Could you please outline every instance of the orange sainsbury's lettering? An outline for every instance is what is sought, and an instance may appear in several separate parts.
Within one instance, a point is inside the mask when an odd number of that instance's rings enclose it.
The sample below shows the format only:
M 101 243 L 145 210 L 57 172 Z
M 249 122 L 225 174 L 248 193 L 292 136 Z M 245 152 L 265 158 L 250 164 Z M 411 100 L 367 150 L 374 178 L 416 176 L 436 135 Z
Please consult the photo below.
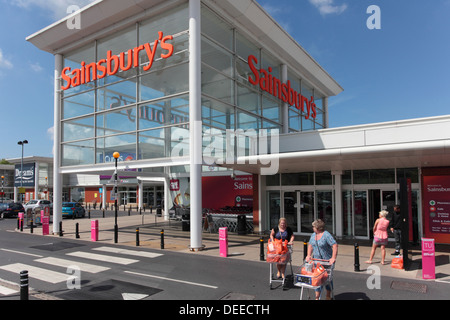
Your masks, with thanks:
M 258 60 L 255 56 L 251 55 L 248 58 L 248 63 L 249 67 L 252 72 L 248 77 L 248 81 L 255 86 L 259 86 L 262 90 L 267 92 L 273 96 L 292 106 L 294 106 L 299 110 L 306 113 L 304 118 L 308 120 L 311 116 L 314 120 L 317 115 L 316 105 L 313 96 L 309 99 L 296 91 L 291 87 L 291 83 L 289 80 L 285 83 L 275 77 L 271 74 L 272 68 L 268 66 L 268 70 L 262 69 L 258 70 L 257 66 Z
M 84 61 L 81 62 L 81 68 L 72 70 L 72 67 L 66 67 L 62 70 L 61 77 L 64 82 L 61 86 L 61 90 L 65 90 L 103 78 L 107 76 L 116 74 L 119 70 L 126 71 L 134 67 L 138 67 L 140 52 L 146 52 L 148 60 L 148 64 L 143 67 L 144 72 L 150 70 L 154 61 L 158 45 L 160 45 L 162 50 L 161 57 L 162 59 L 166 59 L 172 56 L 174 52 L 174 45 L 167 42 L 173 40 L 173 36 L 172 35 L 164 37 L 163 32 L 158 32 L 158 37 L 154 42 L 152 47 L 150 42 L 121 53 L 118 55 L 113 55 L 112 50 L 108 50 L 106 59 L 102 59 L 97 62 L 93 62 L 88 64 Z

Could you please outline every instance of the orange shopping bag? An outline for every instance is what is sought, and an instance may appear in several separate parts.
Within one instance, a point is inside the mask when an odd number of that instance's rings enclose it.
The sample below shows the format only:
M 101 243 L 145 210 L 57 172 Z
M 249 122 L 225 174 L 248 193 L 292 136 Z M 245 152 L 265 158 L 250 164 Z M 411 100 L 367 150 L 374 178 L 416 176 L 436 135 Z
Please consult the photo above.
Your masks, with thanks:
M 403 257 L 401 256 L 397 256 L 394 258 L 393 259 L 391 263 L 391 267 L 394 268 L 399 269 L 403 269 Z

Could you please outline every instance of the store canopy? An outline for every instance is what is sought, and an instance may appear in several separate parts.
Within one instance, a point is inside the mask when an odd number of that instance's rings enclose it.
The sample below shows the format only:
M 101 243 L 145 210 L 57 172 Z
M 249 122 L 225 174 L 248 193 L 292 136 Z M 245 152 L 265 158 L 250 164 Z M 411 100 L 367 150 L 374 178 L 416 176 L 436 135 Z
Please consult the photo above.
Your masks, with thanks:
M 317 171 L 335 171 L 369 169 L 404 168 L 419 167 L 435 167 L 450 166 L 450 116 L 438 117 L 391 122 L 323 130 L 305 133 L 281 135 L 279 142 L 279 153 L 275 154 L 259 155 L 238 157 L 234 162 L 221 165 L 236 170 L 258 174 L 272 166 L 278 166 L 278 173 Z

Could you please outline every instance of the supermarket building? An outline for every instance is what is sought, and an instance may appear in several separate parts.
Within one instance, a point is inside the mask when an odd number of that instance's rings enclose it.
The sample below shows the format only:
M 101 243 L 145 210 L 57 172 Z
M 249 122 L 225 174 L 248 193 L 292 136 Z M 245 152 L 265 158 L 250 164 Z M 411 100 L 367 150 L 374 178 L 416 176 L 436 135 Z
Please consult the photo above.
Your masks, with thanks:
M 252 212 L 255 231 L 264 232 L 275 226 L 280 216 L 285 218 L 297 234 L 311 234 L 311 221 L 317 218 L 325 219 L 328 230 L 338 237 L 370 238 L 372 226 L 380 209 L 390 209 L 399 202 L 399 182 L 403 177 L 410 181 L 413 237 L 434 237 L 438 243 L 450 243 L 450 201 L 446 202 L 450 189 L 450 117 L 446 116 L 339 128 L 328 128 L 328 100 L 342 92 L 343 88 L 253 0 L 138 0 L 132 1 L 102 0 L 83 8 L 79 14 L 70 16 L 28 37 L 35 46 L 55 56 L 55 138 L 53 174 L 54 221 L 60 220 L 64 186 L 63 177 L 69 176 L 73 188 L 87 186 L 79 177 L 95 177 L 105 200 L 114 170 L 113 152 L 120 152 L 118 166 L 123 192 L 141 207 L 149 202 L 151 189 L 155 200 L 158 187 L 164 200 L 166 212 L 173 205 L 190 207 L 190 247 L 194 250 L 202 248 L 202 212 L 221 200 L 227 192 L 222 190 L 229 183 L 233 199 L 251 199 L 246 205 Z M 69 28 L 70 22 L 78 17 L 81 28 Z M 54 223 L 54 232 L 58 232 L 59 223 Z

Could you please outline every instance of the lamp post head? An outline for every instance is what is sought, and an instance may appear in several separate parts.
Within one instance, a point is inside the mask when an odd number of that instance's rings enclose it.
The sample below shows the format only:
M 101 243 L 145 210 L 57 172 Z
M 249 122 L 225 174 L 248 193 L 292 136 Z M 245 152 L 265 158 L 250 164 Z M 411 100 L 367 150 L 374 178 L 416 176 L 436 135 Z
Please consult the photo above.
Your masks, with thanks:
M 28 141 L 26 140 L 22 140 L 24 141 L 20 141 L 19 140 L 18 145 L 20 145 L 28 144 Z

